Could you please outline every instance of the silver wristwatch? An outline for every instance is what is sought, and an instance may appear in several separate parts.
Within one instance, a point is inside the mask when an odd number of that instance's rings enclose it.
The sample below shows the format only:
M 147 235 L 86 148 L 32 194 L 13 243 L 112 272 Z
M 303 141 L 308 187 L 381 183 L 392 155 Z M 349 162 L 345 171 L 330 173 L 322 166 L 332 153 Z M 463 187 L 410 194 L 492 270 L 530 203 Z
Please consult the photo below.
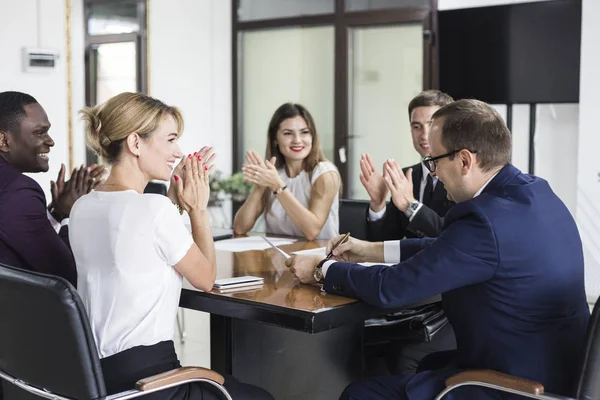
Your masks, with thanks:
M 405 212 L 405 214 L 409 219 L 415 211 L 419 208 L 420 202 L 416 200 L 409 203 L 409 206 Z

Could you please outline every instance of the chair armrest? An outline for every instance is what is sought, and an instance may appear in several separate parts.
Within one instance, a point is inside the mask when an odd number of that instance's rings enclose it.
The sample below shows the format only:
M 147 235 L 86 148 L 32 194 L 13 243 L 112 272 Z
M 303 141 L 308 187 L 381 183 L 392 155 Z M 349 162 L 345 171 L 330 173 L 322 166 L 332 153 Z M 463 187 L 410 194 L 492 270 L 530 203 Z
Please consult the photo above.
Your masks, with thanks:
M 467 371 L 461 372 L 450 377 L 446 380 L 446 386 L 448 387 L 467 382 L 481 382 L 531 394 L 535 395 L 544 394 L 544 386 L 537 382 L 490 370 L 471 370 Z
M 139 380 L 134 387 L 140 391 L 147 391 L 163 387 L 169 385 L 192 379 L 209 379 L 223 386 L 224 380 L 223 376 L 216 372 L 209 369 L 198 367 L 182 367 L 173 370 Z

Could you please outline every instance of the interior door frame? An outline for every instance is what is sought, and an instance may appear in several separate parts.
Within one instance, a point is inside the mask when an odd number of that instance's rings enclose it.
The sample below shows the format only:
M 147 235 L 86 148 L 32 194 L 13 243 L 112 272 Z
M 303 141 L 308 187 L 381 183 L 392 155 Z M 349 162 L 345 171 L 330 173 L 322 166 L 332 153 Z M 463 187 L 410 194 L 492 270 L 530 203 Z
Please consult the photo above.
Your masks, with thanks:
M 105 44 L 131 42 L 136 43 L 136 91 L 143 93 L 148 94 L 148 73 L 147 28 L 147 20 L 148 0 L 136 0 L 139 29 L 139 31 L 132 33 L 109 34 L 99 35 L 90 35 L 88 25 L 91 12 L 91 5 L 106 2 L 112 2 L 116 0 L 84 0 L 85 56 L 85 95 L 86 107 L 95 106 L 97 103 L 96 82 L 97 76 L 97 50 L 100 45 Z M 86 147 L 86 164 L 98 163 L 98 157 Z

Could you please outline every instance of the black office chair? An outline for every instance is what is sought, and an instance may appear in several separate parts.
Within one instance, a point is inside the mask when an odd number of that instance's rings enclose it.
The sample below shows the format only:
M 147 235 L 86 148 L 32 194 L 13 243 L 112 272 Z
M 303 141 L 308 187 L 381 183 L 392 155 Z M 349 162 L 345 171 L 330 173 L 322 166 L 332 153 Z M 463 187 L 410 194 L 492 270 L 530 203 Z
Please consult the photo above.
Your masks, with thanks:
M 4 400 L 39 397 L 60 400 L 76 399 L 81 400 L 104 399 L 107 395 L 97 350 L 85 310 L 76 290 L 64 279 L 7 266 L 0 264 L 0 313 L 2 320 L 0 327 L 0 381 L 5 380 L 11 384 L 4 384 Z M 115 400 L 130 399 L 191 382 L 199 382 L 216 387 L 225 399 L 232 400 L 223 385 L 224 380 L 220 374 L 204 368 L 184 367 L 141 380 L 131 390 L 109 396 Z
M 461 386 L 479 386 L 520 395 L 524 397 L 547 400 L 571 399 L 584 400 L 596 400 L 600 398 L 600 298 L 595 304 L 587 330 L 584 349 L 580 365 L 580 372 L 577 383 L 572 394 L 573 398 L 544 393 L 544 386 L 540 383 L 490 370 L 474 370 L 461 372 L 451 377 L 446 380 L 446 389 L 437 396 L 435 400 L 440 400 L 448 393 Z
M 369 205 L 368 201 L 344 199 L 339 199 L 339 232 L 342 233 L 350 232 L 352 237 L 363 240 L 367 240 L 367 233 L 366 222 L 367 212 Z

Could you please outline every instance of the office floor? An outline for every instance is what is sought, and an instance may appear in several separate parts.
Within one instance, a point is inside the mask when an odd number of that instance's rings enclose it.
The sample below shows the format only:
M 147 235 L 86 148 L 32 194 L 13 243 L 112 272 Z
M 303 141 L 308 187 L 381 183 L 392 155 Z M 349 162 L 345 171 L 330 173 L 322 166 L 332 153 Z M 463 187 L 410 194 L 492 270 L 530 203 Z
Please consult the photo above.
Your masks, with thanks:
M 210 368 L 210 325 L 209 314 L 197 311 L 180 309 L 179 314 L 179 319 L 181 322 L 182 312 L 185 323 L 185 336 L 183 344 L 180 339 L 180 333 L 176 325 L 174 341 L 175 348 L 182 366 L 196 366 Z

